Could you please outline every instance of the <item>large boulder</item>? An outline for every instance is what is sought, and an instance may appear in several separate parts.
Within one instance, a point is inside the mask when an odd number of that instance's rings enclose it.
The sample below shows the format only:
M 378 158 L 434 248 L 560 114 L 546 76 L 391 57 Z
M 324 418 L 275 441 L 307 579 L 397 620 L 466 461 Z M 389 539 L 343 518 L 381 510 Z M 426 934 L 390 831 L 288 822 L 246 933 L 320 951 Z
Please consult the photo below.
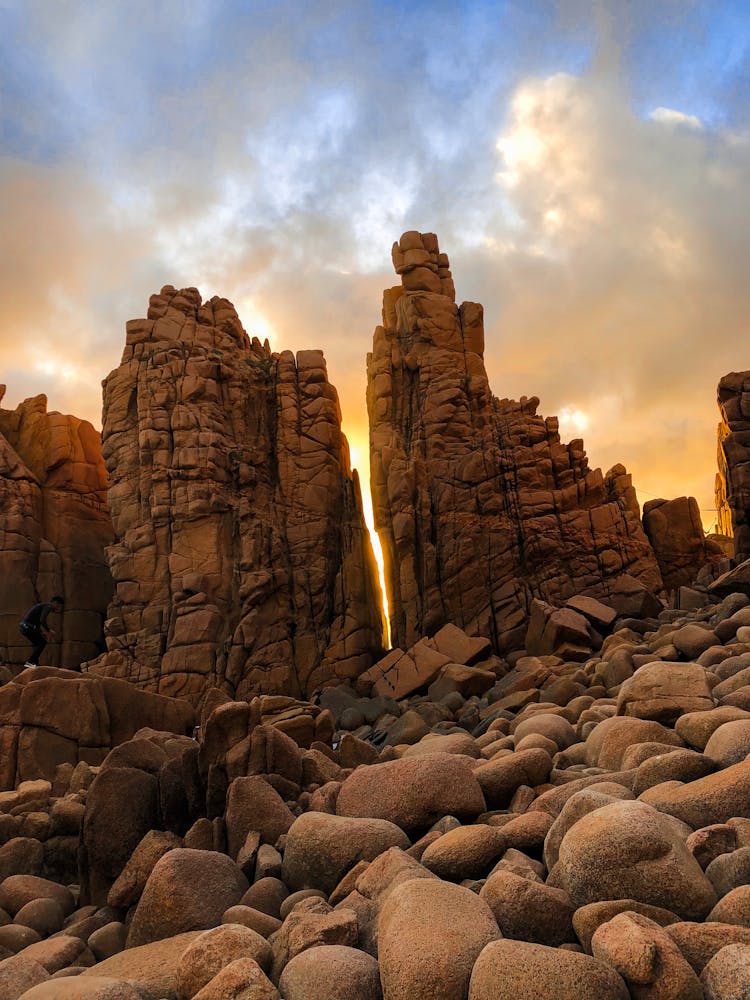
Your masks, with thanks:
M 628 748 L 635 744 L 644 743 L 659 743 L 668 746 L 681 747 L 683 743 L 673 730 L 654 721 L 620 716 L 615 716 L 598 723 L 586 740 L 585 748 L 586 762 L 591 766 L 595 766 L 611 771 L 616 771 L 622 766 L 623 758 Z
M 475 963 L 471 976 L 468 1000 L 540 1000 L 548 997 L 557 1000 L 582 1000 L 588 998 L 599 1000 L 630 1000 L 630 994 L 620 976 L 609 966 L 589 956 L 533 943 L 510 940 L 499 940 L 487 945 Z
M 485 945 L 499 937 L 499 929 L 488 905 L 468 889 L 436 880 L 413 879 L 393 889 L 381 909 L 378 921 L 378 951 L 384 1000 L 456 1000 L 466 996 L 472 967 Z
M 697 663 L 678 663 L 657 661 L 643 665 L 621 685 L 617 701 L 617 714 L 671 725 L 680 715 L 714 708 L 714 703 L 704 668 Z
M 140 842 L 151 829 L 158 827 L 158 781 L 154 775 L 133 767 L 112 767 L 101 771 L 96 777 L 88 792 L 82 835 L 83 859 L 83 894 L 85 900 L 97 905 L 105 905 L 111 887 L 123 870 Z
M 650 806 L 641 802 L 623 801 L 609 804 L 582 817 L 566 834 L 560 846 L 558 862 L 553 872 L 555 882 L 567 891 L 575 908 L 600 900 L 630 898 L 670 910 L 688 920 L 704 918 L 716 902 L 715 890 L 681 839 L 673 823 Z
M 286 966 L 281 976 L 279 985 L 285 1000 L 366 1000 L 381 1000 L 382 996 L 379 967 L 376 959 L 360 950 L 340 945 L 324 945 L 309 949 L 295 956 Z
M 184 933 L 145 945 L 129 948 L 81 973 L 81 981 L 90 977 L 107 977 L 126 981 L 140 990 L 147 996 L 176 1000 L 179 961 L 186 948 L 200 935 L 200 931 Z
M 377 818 L 387 820 L 407 831 L 429 825 L 446 815 L 453 815 L 461 819 L 472 819 L 486 810 L 486 804 L 481 788 L 471 770 L 471 761 L 456 755 L 437 753 L 424 756 L 387 762 L 357 769 L 343 782 L 337 799 L 336 812 L 341 816 Z
M 295 820 L 287 835 L 282 868 L 282 879 L 291 890 L 310 888 L 320 889 L 329 894 L 347 872 L 360 860 L 371 861 L 390 847 L 410 848 L 410 841 L 402 829 L 387 820 L 344 817 L 308 811 Z
M 667 789 L 659 796 L 657 804 L 660 811 L 670 814 L 697 830 L 708 825 L 724 823 L 733 817 L 750 816 L 750 760 L 746 760 L 702 778 L 674 788 Z
M 262 777 L 254 775 L 245 777 L 240 777 L 231 782 L 228 791 L 225 817 L 228 851 L 231 856 L 236 859 L 250 831 L 256 831 L 260 834 L 262 843 L 275 844 L 279 837 L 288 831 L 294 821 L 293 815 L 277 791 Z
M 490 875 L 480 893 L 480 897 L 487 902 L 495 917 L 503 937 L 533 942 L 555 947 L 565 942 L 575 942 L 576 938 L 572 921 L 574 909 L 566 892 L 517 875 L 509 871 L 497 870 Z
M 236 924 L 223 924 L 202 934 L 189 944 L 179 959 L 177 980 L 179 997 L 183 1000 L 190 1000 L 226 966 L 239 958 L 253 958 L 265 972 L 270 969 L 273 958 L 272 946 L 259 934 L 249 928 Z
M 631 991 L 631 995 L 639 1000 L 703 1000 L 703 992 L 697 976 L 667 931 L 657 923 L 636 912 L 623 912 L 598 928 L 593 936 L 591 944 L 594 957 L 613 967 L 623 978 Z
M 226 855 L 216 852 L 181 848 L 169 852 L 158 861 L 149 877 L 131 922 L 127 942 L 129 949 L 190 931 L 207 929 L 219 925 L 223 914 L 228 908 L 238 903 L 248 888 L 247 880 L 237 865 Z

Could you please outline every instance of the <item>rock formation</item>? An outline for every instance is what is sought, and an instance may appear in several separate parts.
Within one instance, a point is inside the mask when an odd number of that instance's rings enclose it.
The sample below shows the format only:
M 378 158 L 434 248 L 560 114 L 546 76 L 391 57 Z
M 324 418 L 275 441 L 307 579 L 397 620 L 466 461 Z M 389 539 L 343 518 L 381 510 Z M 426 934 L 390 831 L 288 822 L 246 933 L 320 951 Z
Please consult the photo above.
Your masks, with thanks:
M 589 468 L 582 441 L 560 442 L 557 419 L 537 416 L 538 399 L 524 397 L 518 402 L 492 397 L 483 360 L 484 340 L 482 307 L 472 302 L 456 306 L 448 256 L 440 253 L 435 235 L 408 232 L 393 247 L 393 261 L 403 284 L 384 293 L 383 325 L 376 329 L 372 354 L 368 356 L 368 400 L 373 499 L 376 525 L 383 545 L 393 641 L 403 649 L 450 622 L 476 635 L 489 637 L 497 651 L 522 647 L 529 604 L 534 596 L 555 603 L 575 593 L 603 598 L 621 611 L 638 611 L 641 599 L 662 592 L 662 583 L 655 557 L 641 526 L 638 506 L 629 476 L 621 465 L 606 474 Z
M 141 691 L 120 680 L 82 675 L 77 672 L 41 667 L 33 671 L 29 668 L 12 681 L 0 687 L 0 790 L 13 789 L 19 782 L 43 779 L 52 780 L 59 764 L 75 766 L 82 761 L 95 766 L 100 764 L 112 748 L 129 739 L 140 729 L 146 727 L 186 734 L 193 733 L 194 712 L 187 702 Z
M 31 649 L 18 630 L 18 622 L 32 605 L 60 593 L 66 601 L 62 620 L 51 621 L 59 637 L 45 652 L 45 662 L 71 668 L 101 651 L 104 614 L 113 589 L 104 549 L 112 540 L 111 521 L 106 507 L 107 477 L 102 458 L 100 436 L 89 422 L 54 412 L 48 414 L 46 397 L 42 395 L 24 401 L 14 410 L 0 409 L 0 663 L 23 663 Z M 0 386 L 1 401 L 6 387 Z
M 189 706 L 116 680 L 28 669 L 0 690 L 0 717 L 22 718 L 15 786 L 0 794 L 0 997 L 15 1000 L 142 998 L 293 1000 L 583 1000 L 728 1000 L 748 996 L 750 962 L 750 598 L 735 592 L 692 613 L 664 608 L 657 617 L 604 622 L 605 608 L 580 595 L 568 603 L 601 625 L 599 655 L 583 663 L 526 649 L 511 670 L 498 656 L 479 661 L 489 645 L 448 625 L 432 638 L 437 653 L 452 658 L 436 681 L 404 674 L 412 690 L 366 698 L 345 684 L 324 690 L 319 706 L 272 695 L 235 703 L 215 689 L 206 697 L 197 741 L 182 734 L 192 715 Z M 71 735 L 79 761 L 59 743 L 39 739 L 56 727 Z M 44 746 L 45 776 L 34 776 L 34 748 Z
M 109 556 L 116 589 L 107 624 L 107 654 L 89 668 L 136 682 L 139 686 L 198 702 L 209 685 L 217 685 L 238 698 L 261 693 L 305 694 L 324 684 L 353 678 L 368 667 L 382 646 L 382 616 L 375 564 L 363 517 L 358 477 L 350 471 L 347 441 L 341 431 L 338 398 L 320 351 L 271 353 L 268 345 L 248 338 L 231 303 L 218 297 L 203 303 L 197 290 L 166 287 L 151 299 L 147 318 L 130 321 L 121 365 L 104 381 L 103 451 L 111 479 L 109 499 L 116 539 Z
M 750 372 L 733 372 L 724 376 L 718 384 L 717 397 L 721 418 L 718 429 L 718 471 L 716 479 L 716 500 L 718 529 L 721 533 L 734 536 L 736 561 L 741 562 L 750 558 Z
M 653 548 L 666 590 L 671 593 L 683 586 L 690 586 L 703 566 L 708 562 L 719 563 L 725 556 L 719 545 L 705 537 L 697 501 L 691 497 L 681 497 L 670 500 L 654 499 L 645 503 L 643 509 L 643 524 L 645 532 Z

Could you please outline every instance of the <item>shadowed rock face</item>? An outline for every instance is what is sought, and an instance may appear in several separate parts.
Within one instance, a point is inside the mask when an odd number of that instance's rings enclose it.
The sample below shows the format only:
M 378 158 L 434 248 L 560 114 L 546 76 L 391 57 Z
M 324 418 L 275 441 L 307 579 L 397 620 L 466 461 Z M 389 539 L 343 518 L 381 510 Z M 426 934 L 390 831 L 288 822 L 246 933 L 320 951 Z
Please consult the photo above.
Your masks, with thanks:
M 720 547 L 714 542 L 706 538 L 702 525 L 698 503 L 694 497 L 681 497 L 670 500 L 656 499 L 645 502 L 643 510 L 643 523 L 646 534 L 654 550 L 666 590 L 671 591 L 692 584 L 701 568 L 708 562 L 718 562 L 725 557 Z
M 726 535 L 734 535 L 735 557 L 738 563 L 750 558 L 750 372 L 733 372 L 723 376 L 718 385 L 717 400 L 721 416 L 718 428 L 718 472 L 716 478 L 716 505 L 719 531 Z
M 255 338 L 250 342 L 231 303 L 218 297 L 203 303 L 197 290 L 166 287 L 151 299 L 147 318 L 129 322 L 122 364 L 104 380 L 104 457 L 111 476 L 110 506 L 117 540 L 108 553 L 116 587 L 107 628 L 108 653 L 91 668 L 129 679 L 149 689 L 198 701 L 208 685 L 219 685 L 239 699 L 255 693 L 307 694 L 320 685 L 358 676 L 381 649 L 382 627 L 378 583 L 362 511 L 358 477 L 351 473 L 336 391 L 329 382 L 321 351 L 273 354 Z
M 64 614 L 49 619 L 59 638 L 46 649 L 43 662 L 65 667 L 75 666 L 101 651 L 104 614 L 113 590 L 104 548 L 112 541 L 112 526 L 106 504 L 107 476 L 102 457 L 100 436 L 91 424 L 75 417 L 47 411 L 47 398 L 42 395 L 25 400 L 14 410 L 0 409 L 0 662 L 23 663 L 30 652 L 30 646 L 18 632 L 18 622 L 34 603 L 61 593 L 65 600 Z M 0 386 L 0 401 L 6 388 Z
M 489 636 L 497 650 L 521 647 L 529 603 L 534 596 L 554 603 L 579 592 L 617 603 L 620 594 L 633 598 L 634 589 L 660 593 L 662 582 L 655 557 L 641 526 L 637 501 L 629 476 L 621 465 L 606 474 L 589 467 L 582 441 L 560 442 L 557 419 L 537 416 L 538 399 L 500 400 L 491 394 L 483 359 L 484 339 L 482 307 L 475 303 L 456 304 L 447 255 L 440 253 L 435 235 L 409 232 L 393 247 L 393 260 L 403 284 L 384 293 L 383 324 L 375 330 L 373 351 L 368 357 L 368 400 L 373 497 L 376 526 L 383 542 L 393 642 L 404 648 L 450 621 L 473 634 Z

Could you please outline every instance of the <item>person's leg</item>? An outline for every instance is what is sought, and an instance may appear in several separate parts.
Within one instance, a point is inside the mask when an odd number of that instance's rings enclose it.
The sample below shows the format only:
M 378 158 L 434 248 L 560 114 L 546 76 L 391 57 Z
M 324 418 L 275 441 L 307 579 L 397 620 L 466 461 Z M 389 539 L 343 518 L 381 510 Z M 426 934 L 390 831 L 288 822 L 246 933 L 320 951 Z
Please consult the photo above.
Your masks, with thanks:
M 47 644 L 46 640 L 39 629 L 35 629 L 33 636 L 29 636 L 32 642 L 33 646 L 32 654 L 28 661 L 32 665 L 37 666 L 39 663 L 39 659 Z

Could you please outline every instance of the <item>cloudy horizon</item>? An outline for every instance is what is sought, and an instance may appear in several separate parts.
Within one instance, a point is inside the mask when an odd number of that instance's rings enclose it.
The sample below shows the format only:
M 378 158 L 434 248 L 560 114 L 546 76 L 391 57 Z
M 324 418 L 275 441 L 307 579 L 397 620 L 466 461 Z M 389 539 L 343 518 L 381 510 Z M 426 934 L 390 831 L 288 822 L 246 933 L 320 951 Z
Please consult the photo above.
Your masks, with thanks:
M 716 383 L 726 371 L 749 369 L 750 131 L 747 96 L 750 24 L 741 2 L 546 0 L 514 2 L 176 2 L 91 5 L 0 0 L 0 128 L 1 288 L 0 381 L 7 384 L 5 407 L 43 391 L 54 408 L 100 423 L 101 381 L 120 361 L 126 320 L 145 315 L 149 295 L 169 283 L 231 298 L 250 336 L 269 337 L 274 350 L 322 347 L 339 394 L 354 463 L 367 476 L 366 357 L 380 313 L 381 291 L 397 282 L 390 263 L 390 244 L 406 229 L 436 232 L 451 260 L 458 297 L 484 303 L 487 370 L 496 396 L 538 395 L 542 414 L 560 416 L 564 438 L 583 436 L 592 466 L 627 465 L 643 502 L 654 496 L 695 495 L 710 527 L 716 459 Z

